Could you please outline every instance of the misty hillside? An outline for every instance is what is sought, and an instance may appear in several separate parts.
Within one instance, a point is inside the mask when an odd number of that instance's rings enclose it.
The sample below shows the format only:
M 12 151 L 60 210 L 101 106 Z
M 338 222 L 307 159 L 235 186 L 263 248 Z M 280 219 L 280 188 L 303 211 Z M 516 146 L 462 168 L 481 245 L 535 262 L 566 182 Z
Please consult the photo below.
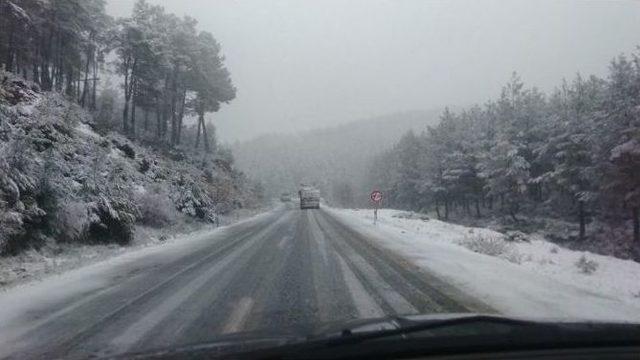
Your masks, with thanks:
M 413 129 L 419 132 L 428 126 L 436 123 L 441 110 L 415 111 L 388 115 L 357 121 L 341 126 L 315 130 L 296 135 L 285 135 L 279 134 L 265 135 L 249 141 L 237 143 L 232 147 L 237 166 L 250 177 L 261 181 L 268 196 L 276 196 L 283 192 L 294 192 L 301 182 L 315 184 L 321 188 L 325 199 L 341 205 L 353 205 L 362 203 L 356 196 L 363 197 L 369 189 L 363 189 L 362 184 L 371 161 L 376 155 L 392 146 L 406 132 Z
M 116 132 L 98 133 L 95 120 L 89 112 L 55 92 L 42 91 L 37 85 L 6 72 L 0 72 L 0 254 L 17 254 L 26 249 L 46 247 L 55 248 L 60 244 L 131 244 L 138 226 L 168 228 L 186 222 L 217 222 L 219 216 L 241 207 L 254 206 L 256 198 L 243 174 L 235 170 L 230 159 L 223 152 L 199 153 L 178 149 L 164 151 L 141 145 Z
M 106 2 L 101 0 L 39 1 L 0 1 L 0 141 L 0 257 L 22 254 L 30 250 L 59 252 L 62 245 L 135 244 L 137 235 L 149 228 L 163 229 L 163 236 L 185 224 L 202 227 L 209 223 L 218 223 L 234 211 L 257 206 L 260 200 L 259 191 L 235 168 L 229 150 L 218 146 L 214 127 L 204 118 L 235 99 L 236 88 L 226 67 L 221 47 L 215 37 L 188 17 L 182 19 L 147 1 L 137 1 L 131 10 L 130 17 L 115 19 L 106 13 Z

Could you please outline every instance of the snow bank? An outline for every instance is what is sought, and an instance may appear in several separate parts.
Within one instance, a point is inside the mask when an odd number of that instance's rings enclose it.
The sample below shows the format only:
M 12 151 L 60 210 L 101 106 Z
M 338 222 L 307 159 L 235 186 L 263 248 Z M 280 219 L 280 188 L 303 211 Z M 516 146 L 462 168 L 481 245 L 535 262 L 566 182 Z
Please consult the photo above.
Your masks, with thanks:
M 169 245 L 176 243 L 182 244 L 193 238 L 211 235 L 229 226 L 240 222 L 255 221 L 266 215 L 279 210 L 282 206 L 275 206 L 271 208 L 253 209 L 239 209 L 228 215 L 221 215 L 217 225 L 190 221 L 181 216 L 174 225 L 161 228 L 137 225 L 133 243 L 125 247 L 115 244 L 100 245 L 64 244 L 38 250 L 30 250 L 13 257 L 0 257 L 0 294 L 13 288 L 23 286 L 30 282 L 38 283 L 38 280 L 50 279 L 54 276 L 80 268 L 84 268 L 95 263 L 108 262 L 115 258 L 131 253 L 143 255 L 142 250 L 147 251 L 158 248 L 162 251 L 176 245 Z
M 505 242 L 503 234 L 488 229 L 467 227 L 430 219 L 408 216 L 402 211 L 383 209 L 378 212 L 378 224 L 373 226 L 373 214 L 371 210 L 327 209 L 374 241 L 399 254 L 427 271 L 433 273 L 506 315 L 543 317 L 548 318 L 629 321 L 640 321 L 640 264 L 632 261 L 589 253 L 569 250 L 535 237 L 529 242 Z M 470 250 L 478 239 L 502 244 L 501 252 L 493 257 Z M 594 272 L 589 274 L 583 272 L 576 264 L 583 257 L 597 264 Z

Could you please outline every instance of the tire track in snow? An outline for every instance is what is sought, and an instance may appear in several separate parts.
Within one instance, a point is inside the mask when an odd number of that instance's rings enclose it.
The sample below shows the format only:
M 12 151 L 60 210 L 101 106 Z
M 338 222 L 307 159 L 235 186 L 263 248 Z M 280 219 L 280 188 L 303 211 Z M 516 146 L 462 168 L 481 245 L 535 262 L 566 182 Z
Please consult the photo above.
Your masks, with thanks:
M 322 229 L 335 247 L 337 253 L 344 262 L 348 269 L 355 277 L 361 286 L 355 287 L 365 289 L 369 296 L 375 299 L 380 308 L 387 314 L 414 314 L 419 311 L 401 294 L 396 290 L 392 284 L 384 279 L 372 265 L 347 244 L 347 240 L 344 238 L 345 234 L 341 233 L 339 229 L 327 222 L 322 214 L 319 222 Z M 354 303 L 358 299 L 353 299 Z
M 335 254 L 338 259 L 340 268 L 349 293 L 360 318 L 370 318 L 381 317 L 385 315 L 384 311 L 370 295 L 360 281 L 349 267 L 343 257 L 336 252 Z
M 140 319 L 131 325 L 126 329 L 117 337 L 110 342 L 112 346 L 123 352 L 127 350 L 141 339 L 151 330 L 160 324 L 163 320 L 169 316 L 183 303 L 199 291 L 210 279 L 215 277 L 228 266 L 231 262 L 236 260 L 242 252 L 254 245 L 257 240 L 254 238 L 238 247 L 211 267 L 179 289 L 159 305 L 153 308 L 149 311 Z
M 368 259 L 372 266 L 391 284 L 397 284 L 397 288 L 403 293 L 405 298 L 412 303 L 419 313 L 450 312 L 475 312 L 475 307 L 481 308 L 479 304 L 471 304 L 471 308 L 458 302 L 457 298 L 464 298 L 464 294 L 459 293 L 459 291 L 433 275 L 429 274 L 410 264 L 400 257 L 377 246 L 369 240 L 331 215 L 323 212 L 323 218 L 341 233 L 340 238 L 347 242 L 350 247 L 364 258 Z
M 239 302 L 237 306 L 231 314 L 227 322 L 223 327 L 222 333 L 234 333 L 242 330 L 244 325 L 251 310 L 254 304 L 254 300 L 249 297 L 243 297 Z

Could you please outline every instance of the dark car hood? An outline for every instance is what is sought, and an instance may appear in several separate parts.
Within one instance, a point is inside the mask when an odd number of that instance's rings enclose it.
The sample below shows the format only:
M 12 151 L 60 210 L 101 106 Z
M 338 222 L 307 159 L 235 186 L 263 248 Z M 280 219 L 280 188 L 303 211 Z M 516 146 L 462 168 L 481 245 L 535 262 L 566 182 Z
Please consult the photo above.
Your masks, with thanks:
M 475 315 L 477 314 L 464 313 L 466 314 L 441 314 L 413 315 L 400 317 L 394 316 L 366 319 L 357 319 L 340 322 L 332 322 L 319 325 L 311 334 L 297 334 L 289 332 L 282 332 L 278 333 L 259 331 L 241 332 L 225 335 L 214 336 L 210 342 L 189 344 L 174 347 L 170 347 L 137 353 L 136 352 L 123 354 L 121 358 L 148 358 L 168 356 L 193 352 L 210 351 L 218 354 L 233 353 L 240 351 L 247 351 L 280 346 L 315 340 L 319 340 L 341 336 L 346 332 L 355 334 L 359 333 L 400 328 L 399 319 L 418 319 L 422 321 L 430 319 L 436 320 L 456 318 Z
M 138 352 L 130 352 L 114 356 L 106 357 L 110 359 L 141 359 L 194 357 L 199 358 L 206 354 L 208 358 L 213 358 L 226 355 L 226 354 L 241 353 L 268 348 L 274 348 L 307 340 L 303 337 L 287 334 L 269 334 L 262 332 L 241 332 L 227 335 L 215 336 L 210 342 L 188 344 Z
M 518 318 L 470 313 L 447 313 L 445 314 L 434 314 L 399 316 L 395 316 L 330 323 L 319 326 L 313 333 L 303 335 L 285 332 L 280 333 L 255 331 L 218 336 L 209 342 L 167 348 L 137 353 L 129 353 L 118 356 L 112 358 L 206 358 L 235 358 L 232 354 L 245 354 L 264 349 L 276 349 L 281 347 L 314 344 L 338 344 L 347 343 L 352 339 L 357 340 L 388 333 L 400 339 L 407 339 L 413 337 L 402 334 L 403 330 L 425 327 L 478 322 L 501 323 L 517 326 L 548 327 L 566 328 L 572 331 L 577 329 L 581 332 L 605 328 L 609 326 L 625 326 L 625 324 L 609 324 L 605 322 L 591 322 L 550 319 L 545 320 L 528 318 Z M 635 333 L 640 335 L 640 324 L 627 324 Z

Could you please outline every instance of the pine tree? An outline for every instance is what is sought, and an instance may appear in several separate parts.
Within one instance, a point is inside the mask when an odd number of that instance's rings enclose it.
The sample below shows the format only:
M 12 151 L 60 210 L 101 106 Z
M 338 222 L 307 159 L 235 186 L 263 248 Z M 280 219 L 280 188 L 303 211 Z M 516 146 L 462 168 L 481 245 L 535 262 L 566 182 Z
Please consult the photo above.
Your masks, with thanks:
M 640 67 L 638 54 L 635 54 L 632 62 L 622 55 L 611 63 L 608 89 L 605 102 L 606 115 L 600 125 L 605 132 L 602 137 L 601 154 L 600 164 L 604 175 L 603 184 L 609 199 L 623 208 L 630 210 L 630 216 L 633 222 L 633 229 L 634 239 L 636 243 L 640 242 Z

